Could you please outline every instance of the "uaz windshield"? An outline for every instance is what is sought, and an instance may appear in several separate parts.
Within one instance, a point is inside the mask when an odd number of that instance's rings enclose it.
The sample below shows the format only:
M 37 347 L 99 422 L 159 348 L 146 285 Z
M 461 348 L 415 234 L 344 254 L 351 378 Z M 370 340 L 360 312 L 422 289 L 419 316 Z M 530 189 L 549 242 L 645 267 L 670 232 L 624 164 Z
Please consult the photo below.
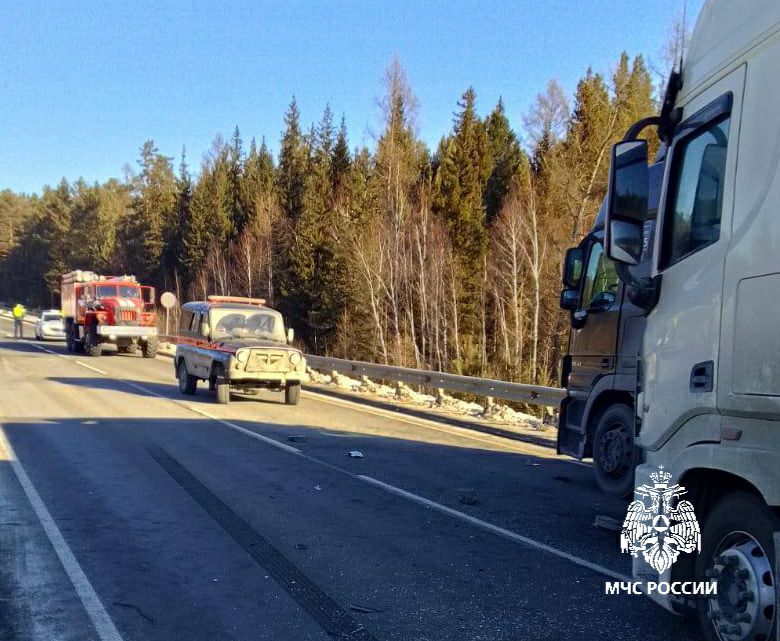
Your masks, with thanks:
M 210 310 L 210 320 L 212 341 L 228 338 L 241 338 L 262 339 L 285 342 L 285 333 L 281 315 L 276 312 L 265 310 L 214 309 Z

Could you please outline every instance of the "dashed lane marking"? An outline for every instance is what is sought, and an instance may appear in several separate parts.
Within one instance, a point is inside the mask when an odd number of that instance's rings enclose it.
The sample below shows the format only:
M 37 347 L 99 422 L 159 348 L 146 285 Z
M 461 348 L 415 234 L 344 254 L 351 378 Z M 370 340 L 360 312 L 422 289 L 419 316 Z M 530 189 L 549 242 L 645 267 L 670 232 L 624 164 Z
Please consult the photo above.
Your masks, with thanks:
M 361 480 L 375 487 L 390 493 L 452 517 L 462 520 L 478 528 L 492 533 L 514 542 L 548 553 L 619 581 L 633 581 L 630 577 L 623 575 L 598 564 L 586 560 L 546 544 L 524 536 L 455 509 L 443 505 L 423 497 L 365 475 L 355 475 Z
M 629 577 L 592 562 L 559 549 L 457 510 L 366 475 L 360 475 L 305 454 L 299 449 L 280 442 L 209 413 L 186 403 L 172 399 L 131 381 L 120 381 L 126 385 L 138 391 L 173 403 L 185 409 L 221 424 L 257 440 L 292 454 L 299 455 L 307 460 L 340 472 L 386 492 L 468 523 L 473 526 L 519 544 L 548 553 L 595 572 L 620 581 L 632 581 Z M 363 407 L 356 403 L 338 403 L 329 398 L 325 401 L 333 404 L 354 406 L 360 410 L 443 431 L 449 430 L 423 420 L 414 420 L 398 416 L 392 412 Z M 80 361 L 73 360 L 78 364 L 103 374 L 107 374 Z M 62 357 L 68 357 L 32 343 L 35 347 Z M 322 400 L 322 396 L 308 391 L 307 394 Z M 462 435 L 475 440 L 487 440 L 469 435 Z M 120 637 L 100 637 L 102 641 Z M 568 462 L 591 466 L 571 460 Z M 4 436 L 0 429 L 0 439 Z M 4 443 L 0 440 L 0 447 Z

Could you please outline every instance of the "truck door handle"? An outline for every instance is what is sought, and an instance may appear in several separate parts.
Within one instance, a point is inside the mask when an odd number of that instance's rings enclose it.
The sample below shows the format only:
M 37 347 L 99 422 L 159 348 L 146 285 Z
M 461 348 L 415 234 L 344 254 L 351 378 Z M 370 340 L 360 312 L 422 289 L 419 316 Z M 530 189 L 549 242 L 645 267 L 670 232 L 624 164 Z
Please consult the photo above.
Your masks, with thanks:
M 695 364 L 691 370 L 690 383 L 690 391 L 696 393 L 713 392 L 713 382 L 714 364 L 712 360 Z
M 606 357 L 601 359 L 601 368 L 603 369 L 607 369 L 611 367 L 611 358 Z

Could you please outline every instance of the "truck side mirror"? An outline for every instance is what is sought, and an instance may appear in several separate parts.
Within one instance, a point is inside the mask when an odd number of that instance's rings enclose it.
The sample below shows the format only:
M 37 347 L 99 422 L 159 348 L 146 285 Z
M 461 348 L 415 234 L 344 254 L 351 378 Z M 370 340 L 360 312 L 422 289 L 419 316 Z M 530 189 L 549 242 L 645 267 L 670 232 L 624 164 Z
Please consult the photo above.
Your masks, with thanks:
M 648 147 L 645 140 L 621 141 L 613 146 L 610 171 L 605 232 L 605 244 L 608 257 L 617 262 L 629 265 L 637 265 L 641 257 L 643 241 L 643 227 L 648 211 L 649 187 Z
M 596 297 L 595 296 L 588 307 L 588 312 L 593 313 L 599 313 L 609 311 L 617 300 L 615 294 L 609 291 L 600 292 Z
M 288 344 L 292 344 L 294 339 L 294 332 L 293 328 L 289 327 L 291 328 L 287 328 L 286 338 Z
M 584 253 L 582 247 L 575 247 L 567 250 L 565 256 L 563 272 L 563 283 L 566 288 L 571 289 L 575 289 L 579 287 L 583 269 L 584 259 Z
M 210 334 L 210 326 L 207 322 L 203 322 L 200 327 L 200 331 L 201 335 L 205 338 L 209 338 Z
M 578 290 L 574 289 L 562 289 L 560 297 L 560 309 L 572 311 L 577 309 L 580 302 L 580 298 Z

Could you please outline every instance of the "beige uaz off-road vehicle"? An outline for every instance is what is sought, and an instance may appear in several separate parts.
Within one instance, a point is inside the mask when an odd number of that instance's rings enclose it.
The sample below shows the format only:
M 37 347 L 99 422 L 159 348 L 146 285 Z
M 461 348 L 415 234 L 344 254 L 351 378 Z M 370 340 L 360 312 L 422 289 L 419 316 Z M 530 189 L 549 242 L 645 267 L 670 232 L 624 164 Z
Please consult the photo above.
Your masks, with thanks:
M 253 393 L 260 387 L 285 392 L 285 404 L 296 405 L 299 400 L 301 383 L 307 379 L 305 359 L 301 351 L 291 346 L 293 335 L 292 329 L 285 330 L 282 314 L 266 306 L 263 299 L 222 296 L 209 296 L 206 301 L 188 302 L 182 306 L 174 364 L 180 390 L 183 394 L 194 395 L 198 380 L 209 381 L 209 389 L 216 390 L 217 403 L 229 403 L 231 391 Z

